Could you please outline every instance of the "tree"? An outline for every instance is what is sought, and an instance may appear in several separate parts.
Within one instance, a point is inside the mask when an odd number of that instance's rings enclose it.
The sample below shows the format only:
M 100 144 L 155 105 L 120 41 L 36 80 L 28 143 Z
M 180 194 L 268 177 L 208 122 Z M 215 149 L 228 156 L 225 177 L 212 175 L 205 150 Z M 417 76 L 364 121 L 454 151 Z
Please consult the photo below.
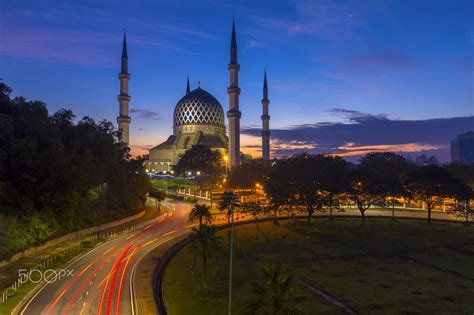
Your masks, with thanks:
M 305 299 L 297 293 L 294 283 L 293 274 L 291 273 L 286 265 L 276 264 L 265 264 L 262 269 L 263 278 L 260 281 L 252 283 L 252 295 L 245 307 L 247 312 L 251 314 L 269 314 L 273 315 L 294 314 L 298 314 L 302 313 L 300 309 L 301 302 Z
M 256 222 L 256 226 L 257 232 L 256 237 L 258 237 L 258 232 L 262 233 L 260 230 L 259 225 L 259 221 L 260 215 L 262 215 L 265 211 L 264 207 L 261 202 L 260 200 L 252 200 L 254 201 L 250 201 L 242 203 L 241 207 L 243 212 L 250 214 L 254 219 Z
M 128 147 L 119 140 L 117 131 L 111 123 L 105 120 L 97 122 L 87 116 L 75 123 L 75 117 L 71 110 L 61 109 L 50 116 L 45 103 L 38 101 L 28 101 L 22 97 L 10 98 L 11 89 L 0 82 L 0 214 L 24 229 L 24 234 L 22 242 L 7 240 L 13 247 L 8 248 L 9 254 L 50 238 L 80 229 L 96 225 L 100 216 L 102 222 L 114 220 L 130 215 L 143 208 L 149 188 L 149 180 L 143 168 L 143 160 L 130 158 Z M 29 229 L 29 222 L 36 222 L 49 233 L 39 233 L 37 229 Z M 95 198 L 94 193 L 107 185 L 100 198 Z M 0 243 L 6 241 L 4 235 L 0 235 Z M 100 215 L 96 213 L 100 206 Z M 37 218 L 49 218 L 41 221 Z M 0 256 L 6 254 L 0 251 Z
M 431 212 L 433 208 L 442 204 L 445 197 L 455 196 L 454 189 L 458 181 L 445 169 L 435 165 L 430 165 L 421 167 L 409 173 L 406 177 L 405 182 L 408 190 L 417 198 L 425 203 L 428 213 L 427 221 L 431 224 Z
M 470 187 L 474 189 L 474 164 L 466 164 L 457 162 L 453 162 L 444 167 L 455 177 L 461 180 L 465 183 Z
M 203 270 L 203 282 L 204 288 L 207 288 L 207 265 L 208 259 L 212 256 L 213 252 L 216 248 L 218 246 L 220 237 L 216 235 L 216 230 L 214 226 L 209 226 L 205 224 L 198 227 L 200 228 L 193 228 L 191 234 L 193 238 L 192 243 L 192 248 L 194 249 L 195 255 L 199 256 L 201 259 Z
M 197 219 L 199 222 L 199 224 L 200 228 L 203 224 L 203 220 L 206 223 L 210 223 L 212 216 L 210 212 L 210 208 L 206 205 L 202 204 L 196 204 L 192 209 L 189 215 L 189 221 L 193 222 Z
M 365 221 L 365 213 L 368 209 L 374 205 L 382 203 L 384 201 L 380 187 L 381 185 L 381 178 L 374 173 L 364 168 L 361 168 L 353 170 L 349 179 L 350 185 L 349 189 L 347 193 L 347 197 L 354 202 L 361 214 L 362 220 Z
M 333 158 L 329 156 L 321 155 L 316 155 L 300 154 L 289 158 L 278 160 L 275 165 L 271 168 L 267 179 L 264 185 L 265 190 L 274 205 L 282 206 L 286 204 L 298 208 L 303 208 L 308 214 L 307 219 L 309 223 L 313 214 L 317 211 L 322 211 L 326 201 L 325 187 L 324 186 L 329 176 L 326 170 L 327 165 Z
M 268 172 L 269 164 L 261 160 L 252 160 L 244 162 L 239 166 L 234 168 L 230 171 L 228 178 L 228 183 L 229 187 L 235 188 L 246 189 L 254 189 L 256 184 L 261 184 L 263 183 Z
M 320 180 L 322 184 L 321 190 L 320 192 L 323 196 L 324 205 L 329 209 L 329 219 L 333 220 L 333 210 L 340 210 L 341 196 L 344 192 L 348 191 L 350 182 L 348 180 L 350 172 L 348 163 L 343 159 L 339 157 L 325 156 L 325 158 L 321 159 L 320 176 Z
M 222 196 L 220 200 L 218 202 L 218 209 L 223 212 L 226 211 L 227 218 L 229 224 L 233 222 L 234 211 L 238 208 L 240 208 L 241 204 L 237 195 L 230 191 L 225 191 Z
M 219 211 L 227 211 L 227 215 L 228 221 L 230 225 L 229 234 L 229 246 L 230 250 L 229 265 L 229 297 L 228 308 L 229 314 L 231 313 L 232 299 L 232 285 L 233 263 L 233 256 L 234 222 L 234 213 L 235 209 L 241 207 L 240 203 L 237 196 L 233 192 L 225 191 L 221 199 L 218 204 Z
M 190 172 L 194 175 L 197 182 L 201 189 L 205 186 L 210 187 L 221 178 L 224 173 L 225 169 L 221 155 L 218 151 L 212 151 L 208 146 L 202 145 L 194 145 L 192 148 L 186 151 L 174 167 L 174 170 L 177 175 L 186 175 L 187 172 Z
M 470 186 L 460 180 L 455 186 L 454 191 L 454 195 L 456 202 L 454 209 L 450 210 L 449 212 L 454 214 L 459 217 L 463 218 L 466 226 L 470 225 L 471 221 L 474 219 L 474 209 L 470 201 L 474 199 L 474 190 Z
M 407 192 L 403 184 L 402 179 L 412 168 L 410 164 L 403 156 L 388 152 L 377 152 L 375 153 L 369 153 L 360 160 L 359 169 L 363 170 L 366 173 L 378 178 L 379 192 L 386 198 L 390 198 L 392 207 L 392 219 L 395 219 L 395 210 L 396 198 L 406 196 Z
M 160 212 L 161 202 L 165 200 L 167 196 L 167 194 L 165 191 L 153 188 L 149 191 L 149 197 L 155 200 L 156 204 L 156 208 L 158 212 L 159 210 Z

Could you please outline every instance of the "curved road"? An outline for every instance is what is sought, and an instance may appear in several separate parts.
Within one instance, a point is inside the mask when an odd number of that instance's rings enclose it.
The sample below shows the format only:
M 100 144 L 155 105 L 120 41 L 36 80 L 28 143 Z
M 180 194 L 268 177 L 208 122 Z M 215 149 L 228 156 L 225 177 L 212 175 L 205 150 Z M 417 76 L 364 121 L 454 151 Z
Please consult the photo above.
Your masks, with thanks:
M 133 281 L 136 268 L 143 257 L 153 249 L 171 239 L 189 232 L 191 226 L 188 220 L 188 215 L 192 206 L 186 203 L 173 201 L 172 203 L 164 203 L 170 209 L 169 213 L 161 215 L 155 223 L 138 230 L 122 235 L 103 244 L 93 249 L 77 259 L 64 269 L 72 271 L 73 275 L 65 276 L 43 286 L 27 303 L 19 313 L 32 315 L 45 314 L 138 314 L 134 303 L 134 296 Z
M 171 239 L 188 233 L 192 226 L 188 220 L 188 214 L 193 205 L 177 201 L 168 201 L 164 203 L 170 209 L 169 213 L 160 216 L 155 223 L 140 229 L 113 239 L 95 248 L 77 259 L 64 269 L 73 271 L 73 276 L 67 276 L 45 285 L 28 301 L 19 313 L 28 315 L 49 314 L 135 314 L 139 313 L 135 306 L 134 285 L 134 274 L 138 265 L 143 257 L 154 249 Z M 426 211 L 397 209 L 397 215 L 406 217 L 421 218 L 426 218 Z M 367 211 L 367 215 L 373 216 L 391 215 L 391 211 L 375 209 Z M 433 219 L 456 219 L 451 216 L 438 211 L 433 213 Z M 358 210 L 352 209 L 335 215 L 359 215 Z M 215 216 L 215 224 L 225 224 L 226 220 L 223 215 Z M 251 219 L 249 215 L 235 220 L 240 221 Z

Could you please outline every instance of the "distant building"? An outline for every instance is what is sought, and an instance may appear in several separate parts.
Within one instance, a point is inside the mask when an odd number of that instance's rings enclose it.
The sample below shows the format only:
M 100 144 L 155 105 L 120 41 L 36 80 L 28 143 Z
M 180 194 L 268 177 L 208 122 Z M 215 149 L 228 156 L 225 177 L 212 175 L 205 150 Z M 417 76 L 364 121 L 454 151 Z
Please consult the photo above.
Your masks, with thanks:
M 416 164 L 421 166 L 434 165 L 439 165 L 439 162 L 437 158 L 433 155 L 428 158 L 425 154 L 423 154 L 417 157 L 416 156 L 415 162 Z
M 457 137 L 451 141 L 451 162 L 457 162 L 469 164 L 474 162 L 474 131 L 470 131 L 462 134 L 457 135 Z

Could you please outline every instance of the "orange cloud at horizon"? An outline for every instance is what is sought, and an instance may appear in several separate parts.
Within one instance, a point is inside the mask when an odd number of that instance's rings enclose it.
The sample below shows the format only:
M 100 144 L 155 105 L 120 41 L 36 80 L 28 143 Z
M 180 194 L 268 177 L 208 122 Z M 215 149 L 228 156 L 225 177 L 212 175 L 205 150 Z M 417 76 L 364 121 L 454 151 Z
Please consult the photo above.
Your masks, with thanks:
M 362 145 L 357 145 L 353 142 L 348 142 L 344 145 L 339 146 L 333 150 L 342 151 L 340 152 L 328 153 L 329 155 L 347 157 L 362 155 L 374 152 L 417 152 L 429 150 L 437 150 L 447 148 L 447 145 L 437 145 L 416 143 L 394 144 Z M 271 140 L 271 149 L 273 157 L 279 155 L 274 153 L 278 150 L 309 150 L 317 148 L 317 144 L 295 140 L 288 142 L 284 142 L 274 139 L 276 140 Z M 261 138 L 257 136 L 247 135 L 241 135 L 241 151 L 246 154 L 250 155 L 254 158 L 261 158 Z M 153 146 L 149 145 L 132 144 L 130 152 L 131 156 L 134 157 L 142 156 L 149 153 L 148 150 Z
M 345 145 L 337 147 L 338 150 L 343 150 L 346 152 L 332 153 L 330 155 L 337 155 L 343 157 L 348 156 L 352 156 L 363 155 L 374 152 L 417 152 L 429 150 L 436 150 L 443 149 L 447 147 L 446 145 L 435 145 L 415 143 L 399 144 L 386 144 L 374 145 L 358 146 L 353 143 L 348 143 Z

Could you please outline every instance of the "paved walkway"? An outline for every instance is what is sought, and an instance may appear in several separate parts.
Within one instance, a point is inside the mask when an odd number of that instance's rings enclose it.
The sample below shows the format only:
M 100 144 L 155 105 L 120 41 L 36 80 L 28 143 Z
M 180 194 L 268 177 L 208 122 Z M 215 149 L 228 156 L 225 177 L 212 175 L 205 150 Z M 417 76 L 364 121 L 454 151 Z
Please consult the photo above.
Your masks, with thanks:
M 427 210 L 417 209 L 411 209 L 395 208 L 395 218 L 406 218 L 427 219 Z M 367 218 L 374 217 L 392 217 L 392 212 L 391 208 L 374 208 L 366 211 L 365 214 Z M 445 220 L 462 222 L 463 220 L 451 214 L 449 214 L 443 211 L 433 210 L 431 216 L 432 220 Z M 352 217 L 361 215 L 358 209 L 350 208 L 340 212 L 336 211 L 333 212 L 334 217 L 342 217 L 347 216 Z M 227 223 L 227 219 L 224 213 L 213 214 L 213 220 L 212 224 L 222 224 Z M 249 214 L 238 212 L 234 218 L 235 222 L 255 219 Z M 327 217 L 329 214 L 328 210 L 323 212 L 316 212 L 311 219 L 316 220 L 320 217 Z M 303 211 L 296 211 L 293 213 L 297 216 L 307 216 L 307 213 Z M 278 216 L 289 216 L 289 213 L 284 211 L 278 211 Z M 274 215 L 272 212 L 270 216 Z

